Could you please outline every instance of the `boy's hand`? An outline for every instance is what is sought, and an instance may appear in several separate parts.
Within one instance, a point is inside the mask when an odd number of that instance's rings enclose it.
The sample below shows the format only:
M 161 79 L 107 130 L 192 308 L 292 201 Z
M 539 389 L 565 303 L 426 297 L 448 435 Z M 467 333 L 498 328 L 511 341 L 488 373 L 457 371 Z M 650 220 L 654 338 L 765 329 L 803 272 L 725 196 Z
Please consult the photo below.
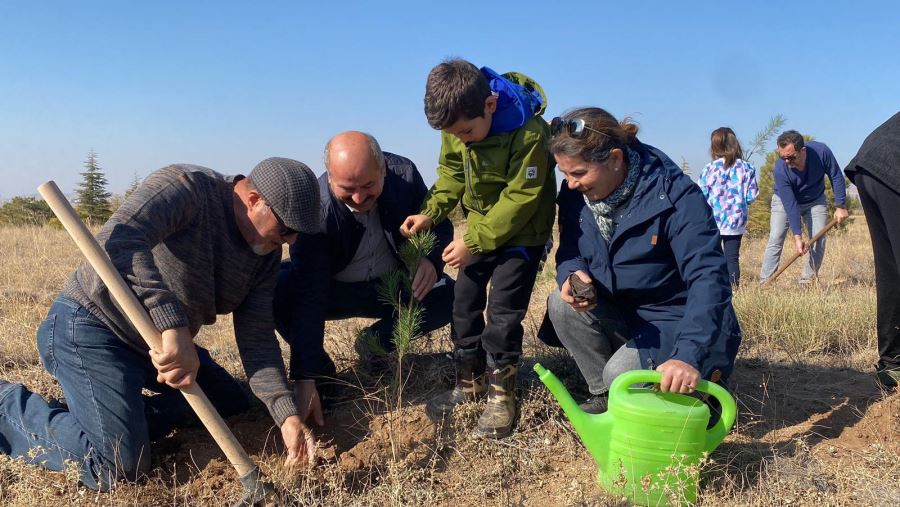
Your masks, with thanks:
M 454 239 L 445 249 L 442 254 L 442 258 L 446 264 L 456 269 L 462 269 L 471 262 L 472 255 L 462 239 Z
M 409 237 L 418 232 L 430 229 L 433 225 L 433 220 L 426 215 L 422 214 L 408 216 L 400 226 L 400 231 L 404 236 Z
M 195 381 L 199 365 L 199 358 L 188 327 L 181 327 L 165 330 L 161 333 L 162 343 L 162 351 L 150 350 L 151 361 L 158 372 L 157 381 L 168 385 L 174 388 L 179 389 L 189 386 Z

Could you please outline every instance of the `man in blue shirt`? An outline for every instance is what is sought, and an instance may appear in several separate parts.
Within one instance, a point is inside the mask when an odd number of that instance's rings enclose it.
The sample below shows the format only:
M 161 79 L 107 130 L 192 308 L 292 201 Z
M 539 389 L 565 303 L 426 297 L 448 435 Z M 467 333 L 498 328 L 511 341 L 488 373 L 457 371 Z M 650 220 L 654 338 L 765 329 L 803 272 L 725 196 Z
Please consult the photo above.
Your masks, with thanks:
M 764 255 L 759 281 L 763 283 L 777 270 L 787 232 L 789 226 L 793 234 L 795 249 L 802 255 L 808 251 L 803 241 L 801 220 L 806 226 L 809 238 L 826 226 L 828 219 L 824 180 L 826 175 L 831 182 L 836 209 L 833 217 L 839 224 L 848 217 L 845 202 L 846 191 L 844 176 L 832 152 L 825 144 L 813 141 L 805 142 L 802 135 L 793 129 L 781 134 L 777 140 L 777 149 L 780 159 L 776 162 L 774 170 L 774 193 L 771 204 L 770 235 Z M 809 248 L 809 257 L 801 275 L 800 283 L 809 283 L 816 275 L 824 258 L 826 238 L 824 236 Z

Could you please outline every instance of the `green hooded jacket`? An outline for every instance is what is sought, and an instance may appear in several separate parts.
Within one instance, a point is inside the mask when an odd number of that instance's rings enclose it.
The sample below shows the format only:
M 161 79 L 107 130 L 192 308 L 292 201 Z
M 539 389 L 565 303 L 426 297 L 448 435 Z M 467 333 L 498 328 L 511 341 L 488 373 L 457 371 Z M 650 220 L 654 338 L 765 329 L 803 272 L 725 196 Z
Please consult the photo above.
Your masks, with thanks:
M 543 100 L 540 109 L 520 127 L 512 131 L 490 135 L 481 141 L 466 145 L 455 136 L 442 131 L 442 144 L 437 171 L 438 177 L 425 199 L 422 212 L 436 223 L 444 220 L 461 199 L 468 227 L 462 239 L 472 254 L 488 253 L 505 246 L 541 246 L 546 244 L 550 236 L 555 216 L 556 183 L 555 176 L 555 162 L 548 149 L 549 137 L 549 124 L 540 116 L 546 109 L 546 96 L 542 88 L 528 77 L 518 73 L 506 73 L 503 77 L 517 84 L 531 87 L 539 92 Z

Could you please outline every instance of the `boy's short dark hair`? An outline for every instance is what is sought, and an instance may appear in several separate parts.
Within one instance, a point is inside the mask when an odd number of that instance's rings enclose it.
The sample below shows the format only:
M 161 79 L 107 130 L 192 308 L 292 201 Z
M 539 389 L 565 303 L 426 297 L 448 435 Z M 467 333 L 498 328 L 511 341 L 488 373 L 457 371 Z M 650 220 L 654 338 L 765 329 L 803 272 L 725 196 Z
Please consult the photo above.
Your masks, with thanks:
M 785 148 L 789 143 L 793 145 L 796 151 L 801 150 L 805 144 L 803 136 L 795 130 L 788 130 L 778 136 L 776 143 L 779 148 Z
M 442 130 L 452 125 L 462 118 L 470 119 L 484 116 L 485 101 L 491 94 L 489 82 L 477 67 L 464 59 L 447 59 L 432 69 L 428 76 L 424 102 L 426 118 L 432 128 Z

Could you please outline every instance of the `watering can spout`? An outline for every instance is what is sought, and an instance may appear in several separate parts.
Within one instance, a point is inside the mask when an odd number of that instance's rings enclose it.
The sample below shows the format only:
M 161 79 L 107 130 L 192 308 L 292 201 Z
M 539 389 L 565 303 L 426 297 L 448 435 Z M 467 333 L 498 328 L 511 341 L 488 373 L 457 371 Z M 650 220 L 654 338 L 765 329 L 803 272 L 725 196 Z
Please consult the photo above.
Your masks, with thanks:
M 584 411 L 575 401 L 560 380 L 550 371 L 543 367 L 540 363 L 536 363 L 533 368 L 540 379 L 555 397 L 580 438 L 597 463 L 603 463 L 604 443 L 608 441 L 610 426 L 607 414 L 591 414 Z

